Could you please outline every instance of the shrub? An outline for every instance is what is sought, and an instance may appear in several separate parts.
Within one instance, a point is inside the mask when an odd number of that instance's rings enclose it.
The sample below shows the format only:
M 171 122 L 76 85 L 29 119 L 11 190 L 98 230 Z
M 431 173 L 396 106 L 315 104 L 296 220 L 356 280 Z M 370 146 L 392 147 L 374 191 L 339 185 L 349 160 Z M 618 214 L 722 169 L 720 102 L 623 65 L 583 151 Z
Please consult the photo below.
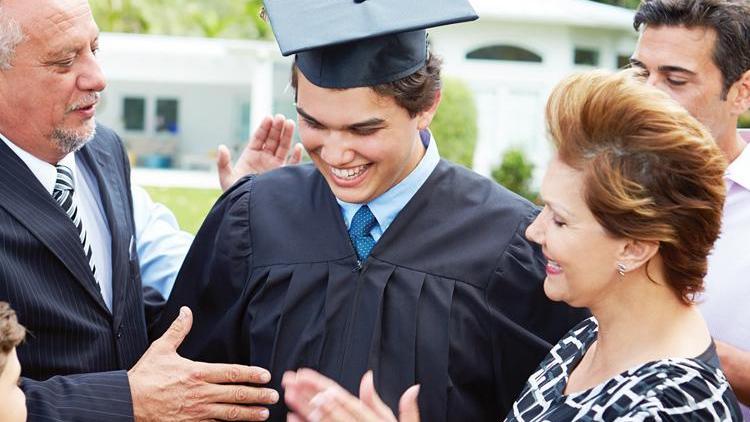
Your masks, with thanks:
M 477 142 L 478 129 L 477 124 L 477 111 L 472 92 L 465 83 L 457 79 L 447 78 L 443 79 L 442 102 L 430 128 L 437 141 L 441 157 L 470 168 L 472 167 L 474 150 Z
M 748 111 L 739 116 L 740 117 L 738 123 L 738 128 L 750 128 L 750 111 Z
M 493 169 L 491 175 L 494 180 L 512 191 L 528 199 L 533 202 L 538 202 L 538 194 L 532 190 L 531 185 L 533 176 L 534 164 L 529 161 L 522 150 L 517 148 L 512 148 L 507 150 L 503 155 L 501 163 Z

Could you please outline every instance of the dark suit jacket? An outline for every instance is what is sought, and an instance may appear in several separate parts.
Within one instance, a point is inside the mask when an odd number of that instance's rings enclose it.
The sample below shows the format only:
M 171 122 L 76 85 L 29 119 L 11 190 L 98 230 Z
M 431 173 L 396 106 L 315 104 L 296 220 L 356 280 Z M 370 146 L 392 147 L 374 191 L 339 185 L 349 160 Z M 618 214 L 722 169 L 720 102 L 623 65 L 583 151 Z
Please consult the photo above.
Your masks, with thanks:
M 26 342 L 17 349 L 24 376 L 22 386 L 27 396 L 29 420 L 119 421 L 132 419 L 132 402 L 126 372 L 140 357 L 148 345 L 142 292 L 135 246 L 129 164 L 120 139 L 113 131 L 100 126 L 95 138 L 76 153 L 79 164 L 89 169 L 96 179 L 111 234 L 113 309 L 111 313 L 94 287 L 93 278 L 73 224 L 24 163 L 4 143 L 0 142 L 0 299 L 8 302 L 16 311 L 20 321 L 29 331 Z

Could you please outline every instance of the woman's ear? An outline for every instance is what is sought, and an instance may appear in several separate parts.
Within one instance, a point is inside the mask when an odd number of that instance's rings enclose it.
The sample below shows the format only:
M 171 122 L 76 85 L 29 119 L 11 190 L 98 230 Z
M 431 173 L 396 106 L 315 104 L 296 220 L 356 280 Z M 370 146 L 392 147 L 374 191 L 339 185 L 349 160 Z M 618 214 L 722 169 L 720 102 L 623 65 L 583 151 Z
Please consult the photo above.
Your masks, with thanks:
M 432 121 L 438 109 L 442 97 L 442 93 L 439 89 L 435 95 L 434 100 L 432 104 L 429 108 L 425 110 L 420 112 L 417 116 L 417 126 L 420 131 L 428 128 Z
M 653 241 L 631 240 L 626 241 L 618 257 L 618 271 L 629 272 L 644 266 L 659 252 L 659 242 Z

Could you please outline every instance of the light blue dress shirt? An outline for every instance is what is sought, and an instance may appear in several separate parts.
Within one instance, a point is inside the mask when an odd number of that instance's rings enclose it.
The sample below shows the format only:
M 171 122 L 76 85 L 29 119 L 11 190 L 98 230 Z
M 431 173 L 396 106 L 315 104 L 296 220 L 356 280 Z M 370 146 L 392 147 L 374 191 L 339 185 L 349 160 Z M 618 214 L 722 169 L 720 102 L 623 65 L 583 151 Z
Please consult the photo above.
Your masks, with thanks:
M 377 242 L 403 208 L 411 199 L 426 181 L 440 161 L 439 151 L 432 135 L 430 134 L 427 150 L 417 166 L 407 177 L 387 191 L 367 204 L 378 222 L 378 223 L 371 231 L 372 238 Z M 345 222 L 348 229 L 356 212 L 365 204 L 354 204 L 337 199 Z
M 176 277 L 193 240 L 193 236 L 181 230 L 174 215 L 168 208 L 161 204 L 153 202 L 148 193 L 142 187 L 131 185 L 136 236 L 136 245 L 140 268 L 142 282 L 142 286 L 149 286 L 157 290 L 164 298 L 168 298 L 175 282 Z

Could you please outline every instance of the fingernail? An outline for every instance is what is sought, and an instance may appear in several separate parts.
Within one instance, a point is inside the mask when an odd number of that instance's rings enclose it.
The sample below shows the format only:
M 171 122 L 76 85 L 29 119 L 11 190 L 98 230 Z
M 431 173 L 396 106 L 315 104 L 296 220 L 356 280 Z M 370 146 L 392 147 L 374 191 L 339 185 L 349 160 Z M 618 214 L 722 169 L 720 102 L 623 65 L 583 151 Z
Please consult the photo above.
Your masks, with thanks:
M 279 398 L 279 394 L 275 390 L 270 394 L 270 398 L 273 403 L 274 403 L 278 402 Z
M 271 377 L 270 373 L 266 372 L 262 372 L 264 373 L 261 373 L 260 378 L 261 382 L 266 383 L 270 381 L 271 379 Z
M 178 316 L 180 319 L 185 318 L 186 314 L 186 307 L 181 307 L 179 312 L 179 316 Z
M 269 410 L 267 409 L 262 409 L 260 412 L 260 416 L 265 419 L 267 419 L 270 415 Z

